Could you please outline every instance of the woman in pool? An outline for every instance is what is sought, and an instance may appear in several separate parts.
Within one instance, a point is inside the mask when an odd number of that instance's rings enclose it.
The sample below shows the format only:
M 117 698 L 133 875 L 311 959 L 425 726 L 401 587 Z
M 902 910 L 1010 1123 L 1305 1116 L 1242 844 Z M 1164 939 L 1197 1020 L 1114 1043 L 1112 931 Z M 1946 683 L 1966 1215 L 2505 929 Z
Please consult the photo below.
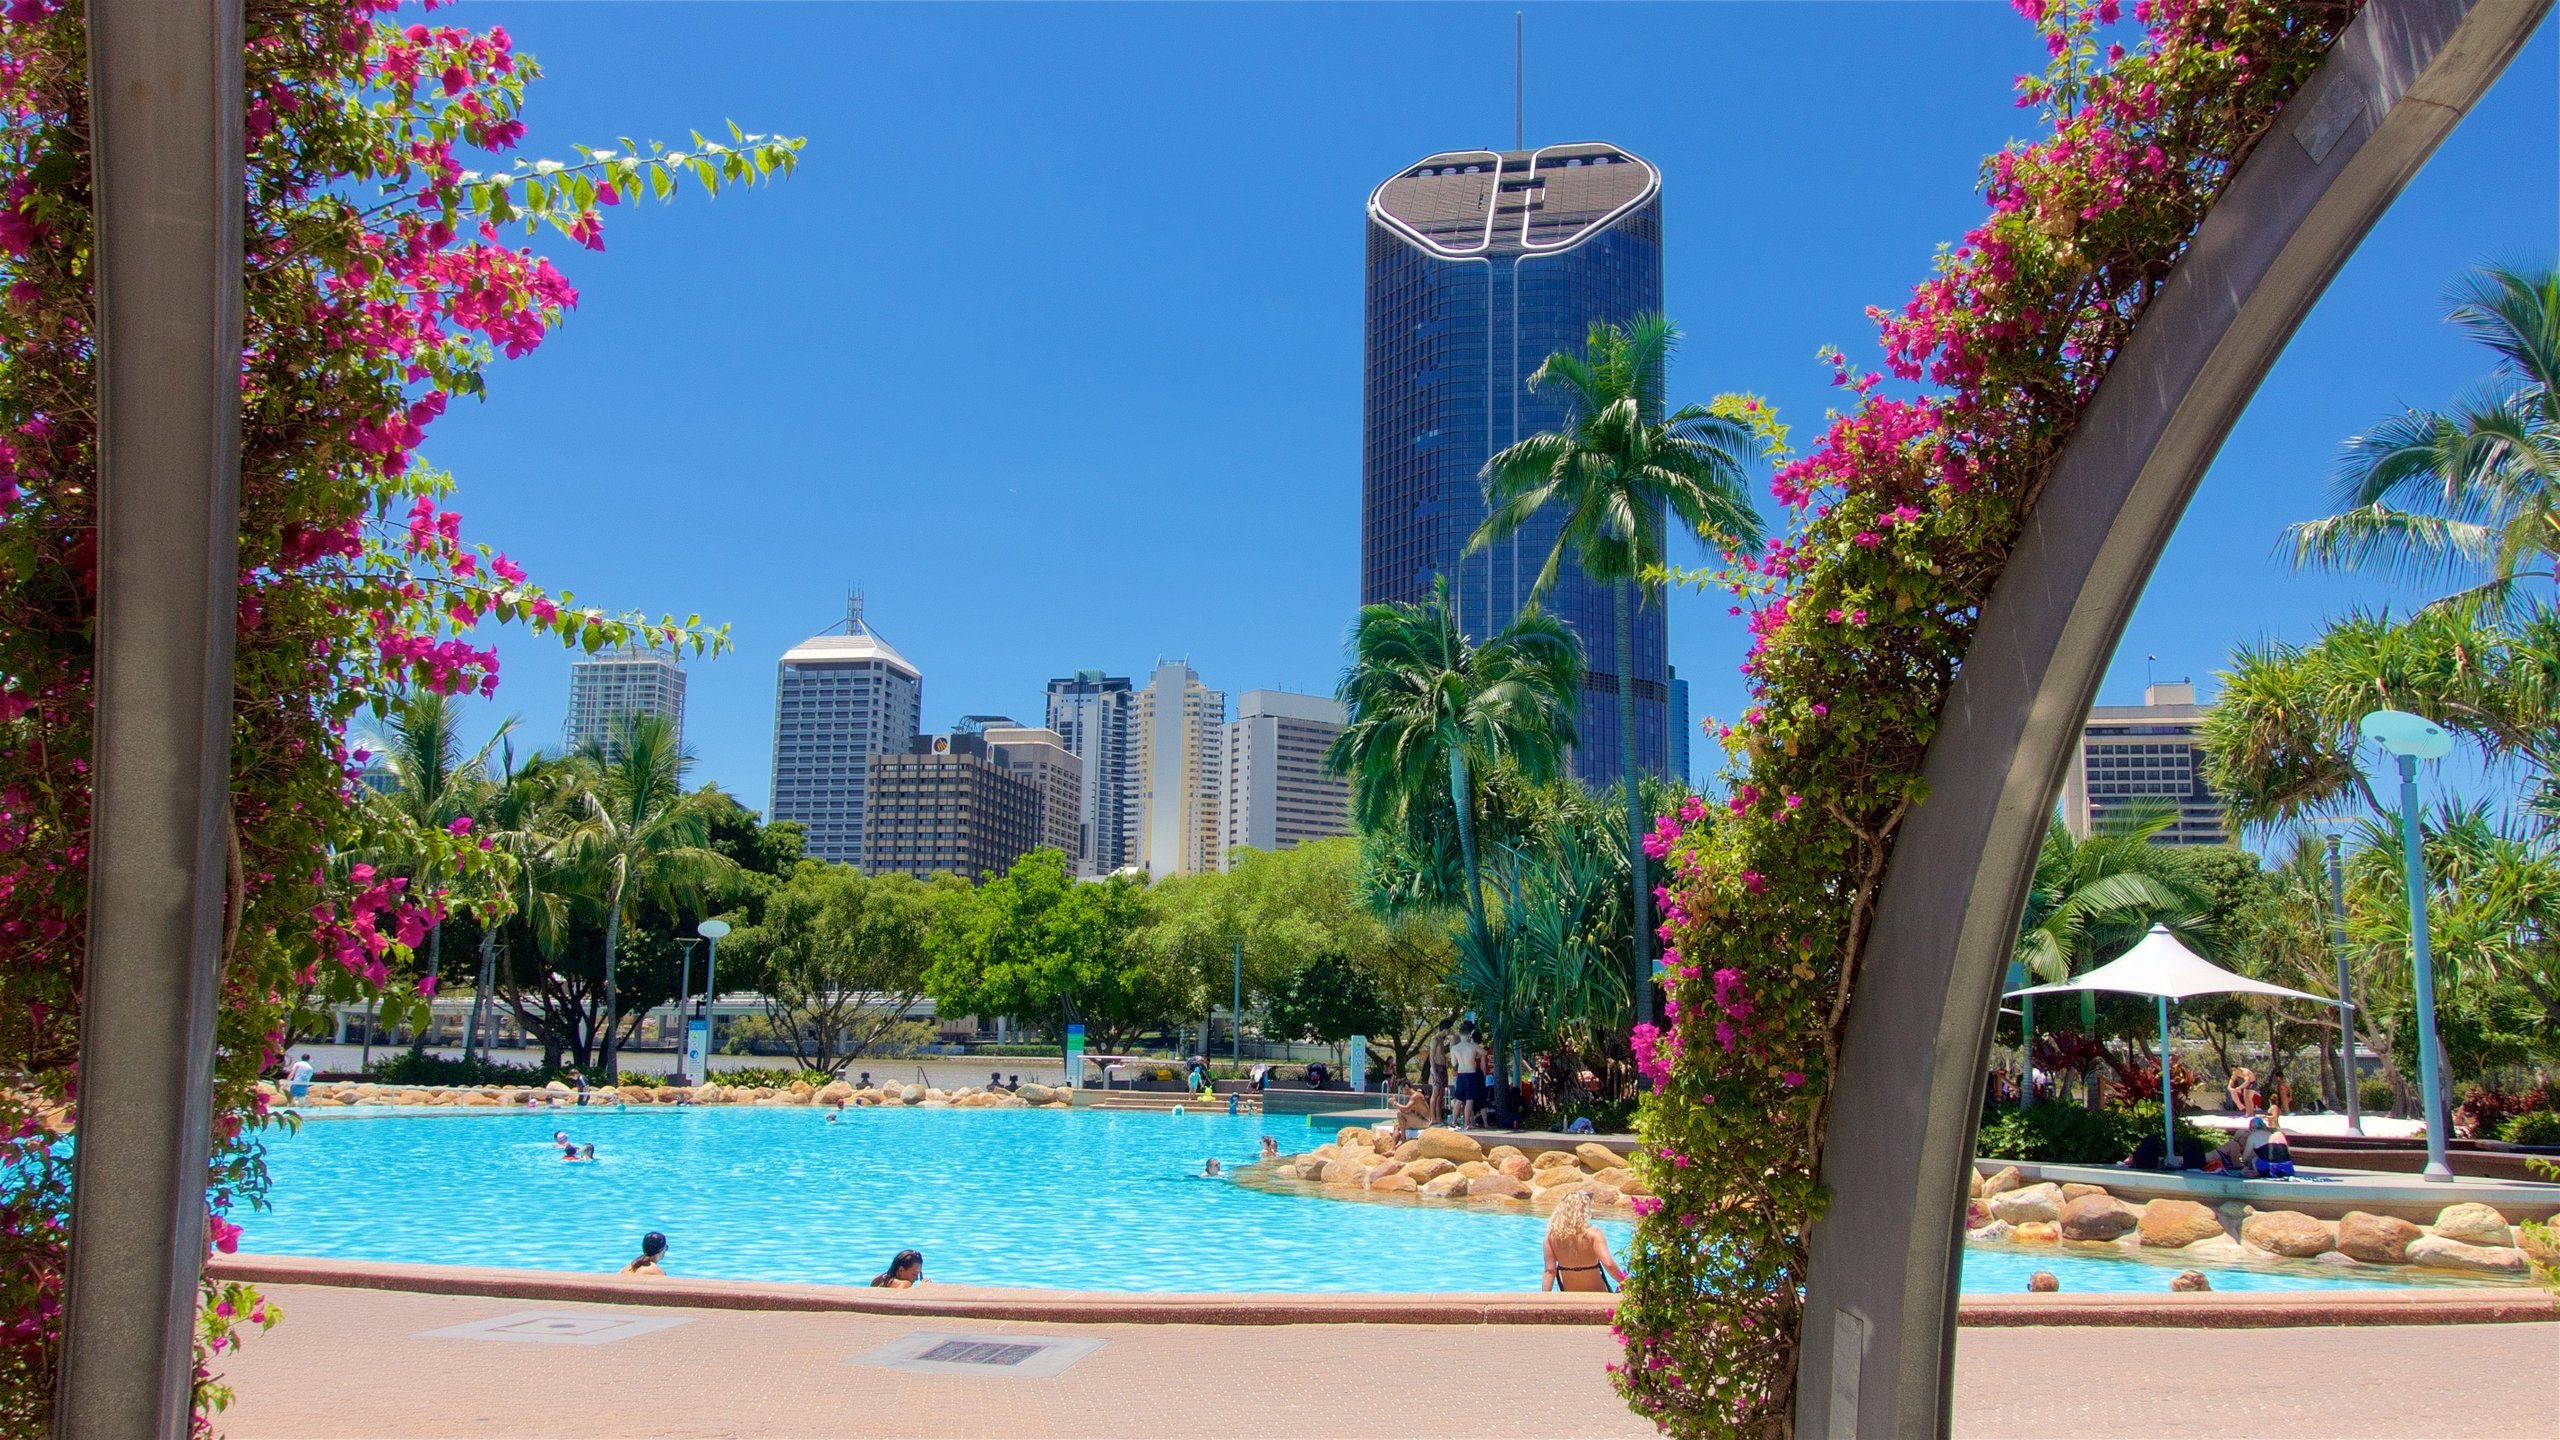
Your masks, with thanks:
M 872 1279 L 871 1288 L 914 1288 L 922 1283 L 923 1258 L 920 1252 L 911 1249 L 898 1252 L 886 1270 Z
M 1280 1152 L 1277 1144 L 1276 1137 L 1266 1134 L 1261 1139 L 1261 1158 L 1267 1161 L 1279 1159 Z
M 1577 1191 L 1564 1197 L 1553 1214 L 1544 1241 L 1545 1272 L 1541 1290 L 1612 1292 L 1611 1277 L 1623 1284 L 1626 1275 L 1610 1253 L 1605 1237 L 1589 1221 L 1589 1197 Z
M 661 1261 L 668 1245 L 664 1233 L 653 1231 L 643 1237 L 640 1254 L 622 1267 L 622 1274 L 662 1275 Z

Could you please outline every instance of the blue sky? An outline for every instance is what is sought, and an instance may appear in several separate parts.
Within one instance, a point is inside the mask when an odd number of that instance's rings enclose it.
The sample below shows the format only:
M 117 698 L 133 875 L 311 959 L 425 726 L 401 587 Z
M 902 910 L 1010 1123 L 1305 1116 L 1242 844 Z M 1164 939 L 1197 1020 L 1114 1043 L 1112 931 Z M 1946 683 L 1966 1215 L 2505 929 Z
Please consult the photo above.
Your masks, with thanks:
M 1213 687 L 1331 690 L 1357 596 L 1363 201 L 1383 176 L 1436 150 L 1509 144 L 1513 6 L 628 4 L 492 2 L 459 7 L 461 22 L 504 25 L 547 71 L 530 96 L 528 154 L 740 126 L 808 137 L 799 175 L 775 189 L 613 213 L 606 252 L 561 257 L 583 304 L 540 353 L 493 370 L 488 403 L 459 405 L 432 433 L 426 454 L 456 472 L 469 529 L 585 601 L 729 621 L 736 653 L 691 666 L 688 735 L 707 777 L 761 807 L 768 789 L 775 659 L 840 616 L 847 587 L 862 586 L 873 625 L 924 671 L 926 727 L 989 711 L 1037 721 L 1043 680 L 1085 666 L 1139 676 L 1160 657 L 1189 659 Z M 1873 360 L 1866 305 L 1899 305 L 1934 249 L 1974 221 L 1979 159 L 2026 129 L 2009 84 L 2042 55 L 2005 3 L 1529 6 L 1527 141 L 1610 140 L 1650 159 L 1665 175 L 1667 309 L 1691 337 L 1672 373 L 1675 400 L 1757 389 L 1809 437 L 1830 398 L 1818 346 Z M 2221 454 L 2135 617 L 2100 699 L 2137 701 L 2147 668 L 2207 683 L 2236 642 L 2313 635 L 2326 615 L 2393 597 L 2378 581 L 2297 574 L 2271 558 L 2282 525 L 2321 512 L 2337 444 L 2392 408 L 2449 400 L 2487 368 L 2441 321 L 2446 287 L 2484 258 L 2550 264 L 2560 244 L 2560 47 L 2548 26 L 2380 224 L 2310 318 Z M 1702 714 L 1738 711 L 1740 633 L 1715 596 L 1674 598 L 1671 650 Z M 569 656 L 509 634 L 497 712 L 519 714 L 527 742 L 557 743 Z

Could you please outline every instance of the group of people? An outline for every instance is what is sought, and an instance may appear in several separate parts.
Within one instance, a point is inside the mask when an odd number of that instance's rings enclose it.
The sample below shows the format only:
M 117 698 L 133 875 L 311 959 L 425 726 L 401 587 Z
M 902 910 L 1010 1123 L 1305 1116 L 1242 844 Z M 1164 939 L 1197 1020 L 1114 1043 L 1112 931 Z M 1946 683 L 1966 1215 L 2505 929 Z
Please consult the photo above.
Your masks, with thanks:
M 596 1148 L 592 1142 L 581 1144 L 572 1141 L 565 1130 L 554 1131 L 552 1142 L 565 1162 L 593 1162 L 596 1157 Z
M 2260 1179 L 2290 1179 L 2298 1173 L 2282 1123 L 2281 1104 L 2270 1104 L 2253 1071 L 2244 1066 L 2234 1068 L 2225 1083 L 2230 1109 L 2242 1122 L 2223 1143 L 2208 1150 L 2194 1136 L 2180 1135 L 2176 1169 Z M 2165 1135 L 2145 1135 L 2124 1164 L 2133 1169 L 2170 1169 Z
M 923 1282 L 923 1257 L 919 1250 L 905 1249 L 896 1253 L 885 1270 L 868 1282 L 872 1288 L 913 1288 Z M 620 1273 L 627 1275 L 663 1276 L 663 1261 L 668 1249 L 668 1240 L 664 1232 L 652 1231 L 642 1237 L 640 1253 L 621 1267 Z

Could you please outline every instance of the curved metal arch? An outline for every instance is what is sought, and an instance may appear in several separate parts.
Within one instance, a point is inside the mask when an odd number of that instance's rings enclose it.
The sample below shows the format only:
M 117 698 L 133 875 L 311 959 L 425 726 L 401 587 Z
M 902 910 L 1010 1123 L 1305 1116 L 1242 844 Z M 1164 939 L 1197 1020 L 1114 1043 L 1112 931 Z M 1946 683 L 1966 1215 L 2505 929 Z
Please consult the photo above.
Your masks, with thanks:
M 1847 1023 L 1823 1168 L 1831 1204 L 1813 1233 L 1795 1412 L 1802 1437 L 1947 1434 L 1965 1187 L 1995 1009 L 2036 855 L 2076 737 L 2125 624 L 2202 474 L 2304 315 L 2400 190 L 2523 46 L 2552 0 L 2373 0 L 2282 113 L 2220 198 L 2088 407 L 1983 612 L 1924 765 L 1929 797 L 1901 826 Z

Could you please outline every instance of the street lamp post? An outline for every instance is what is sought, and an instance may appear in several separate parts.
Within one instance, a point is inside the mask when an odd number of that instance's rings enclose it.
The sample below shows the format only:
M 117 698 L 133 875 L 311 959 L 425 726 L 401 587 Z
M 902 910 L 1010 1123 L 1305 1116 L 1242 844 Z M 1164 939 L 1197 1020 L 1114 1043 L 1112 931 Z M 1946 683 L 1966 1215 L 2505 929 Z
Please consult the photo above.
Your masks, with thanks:
M 732 932 L 729 922 L 715 918 L 700 921 L 696 931 L 708 944 L 704 998 L 705 1038 L 703 1082 L 710 1080 L 712 1068 L 711 1056 L 716 1053 L 716 977 L 717 941 Z
M 2441 758 L 2451 750 L 2451 736 L 2437 724 L 2404 712 L 2384 710 L 2365 715 L 2359 725 L 2361 735 L 2394 755 L 2399 773 L 2404 867 L 2410 913 L 2421 1076 L 2428 1151 L 2424 1180 L 2449 1184 L 2454 1178 L 2445 1159 L 2446 1119 L 2436 1026 L 2434 987 L 2429 942 L 2427 896 L 2416 778 L 2417 760 Z
M 690 967 L 692 953 L 701 940 L 694 937 L 683 937 L 678 942 L 682 949 L 682 958 L 679 1000 L 674 1012 L 680 1034 L 688 1022 L 687 1015 L 690 1002 Z M 675 1079 L 679 1085 L 688 1085 L 692 1083 L 687 1070 L 683 1040 L 678 1040 Z
M 2333 936 L 2341 1033 L 2340 1065 L 2344 1106 L 2350 1131 L 2361 1135 L 2360 1074 L 2356 1059 L 2357 1042 L 2352 1019 L 2354 1012 L 2350 984 L 2341 836 L 2333 831 L 2325 837 L 2328 875 L 2331 891 Z

